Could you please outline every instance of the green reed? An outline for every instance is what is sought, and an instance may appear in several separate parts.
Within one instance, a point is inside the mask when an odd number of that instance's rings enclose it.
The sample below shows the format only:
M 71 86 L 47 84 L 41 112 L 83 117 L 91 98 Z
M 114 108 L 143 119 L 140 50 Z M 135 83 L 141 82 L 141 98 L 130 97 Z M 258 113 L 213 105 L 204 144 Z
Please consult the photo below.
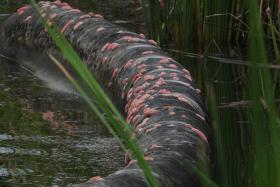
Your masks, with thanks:
M 187 0 L 181 1 L 177 0 L 173 1 L 169 1 L 163 0 L 164 6 L 160 5 L 159 0 L 141 0 L 142 5 L 145 13 L 145 18 L 148 31 L 150 37 L 159 41 L 163 46 L 173 40 L 177 49 L 182 49 L 194 52 L 203 52 L 209 45 L 211 46 L 216 45 L 221 47 L 225 53 L 230 51 L 236 45 L 246 45 L 245 38 L 248 33 L 248 6 L 249 8 L 248 0 L 230 0 L 226 1 L 222 0 L 215 0 L 211 1 L 207 0 Z M 272 0 L 270 1 L 259 1 L 261 4 L 259 8 L 263 15 L 269 6 L 273 15 L 277 15 L 277 0 Z M 217 51 L 213 50 L 215 46 L 210 49 L 217 53 Z M 267 20 L 264 24 L 268 24 Z
M 268 61 L 266 53 L 261 17 L 259 12 L 260 8 L 255 1 L 251 0 L 249 4 L 250 10 L 249 18 L 250 22 L 249 37 L 251 66 L 250 71 L 250 80 L 251 88 L 250 95 L 253 102 L 253 106 L 249 112 L 250 118 L 253 125 L 254 123 L 254 128 L 252 128 L 256 154 L 255 155 L 254 166 L 255 176 L 257 180 L 256 182 L 256 186 L 280 186 L 280 179 L 279 175 L 280 169 L 279 160 L 280 153 L 278 135 L 279 121 L 275 106 L 275 97 L 271 78 L 271 74 L 268 68 Z M 259 65 L 263 65 L 262 69 Z
M 173 52 L 181 63 L 189 68 L 194 76 L 199 86 L 204 92 L 204 98 L 211 116 L 211 124 L 214 136 L 212 145 L 213 159 L 212 180 L 222 187 L 251 186 L 280 186 L 279 167 L 280 146 L 277 140 L 279 124 L 279 116 L 275 93 L 279 90 L 279 69 L 268 69 L 269 62 L 279 63 L 279 42 L 280 38 L 278 26 L 280 22 L 277 1 L 232 0 L 174 1 L 167 3 L 163 8 L 157 0 L 141 0 L 145 11 L 150 11 L 150 17 L 160 17 L 158 22 L 146 16 L 146 23 L 150 37 L 154 37 L 166 49 Z M 208 58 L 208 54 L 219 56 L 228 56 L 251 61 L 243 64 L 233 64 L 222 63 Z
M 41 18 L 44 25 L 47 29 L 49 34 L 57 46 L 76 72 L 86 85 L 86 90 L 90 90 L 90 96 L 85 90 L 85 88 L 81 87 L 64 66 L 53 56 L 50 53 L 49 56 L 59 68 L 62 72 L 69 80 L 75 87 L 80 94 L 88 104 L 94 113 L 99 117 L 101 121 L 118 140 L 124 149 L 128 149 L 130 151 L 137 161 L 138 166 L 142 169 L 146 180 L 151 187 L 157 187 L 158 183 L 153 175 L 150 167 L 145 159 L 141 148 L 139 144 L 136 139 L 136 136 L 131 126 L 128 124 L 109 98 L 101 87 L 97 81 L 90 72 L 79 56 L 74 50 L 65 37 L 61 35 L 57 27 L 53 25 L 54 26 L 49 27 L 45 20 Z M 39 15 L 39 8 L 34 0 L 30 0 L 30 2 L 36 9 Z M 95 98 L 95 102 L 93 102 L 92 98 Z

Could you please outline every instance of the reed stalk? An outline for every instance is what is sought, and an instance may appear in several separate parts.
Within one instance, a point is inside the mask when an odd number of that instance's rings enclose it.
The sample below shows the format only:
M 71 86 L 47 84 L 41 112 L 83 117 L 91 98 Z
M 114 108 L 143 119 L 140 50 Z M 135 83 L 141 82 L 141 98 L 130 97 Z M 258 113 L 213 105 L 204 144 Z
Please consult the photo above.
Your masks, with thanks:
M 214 154 L 213 158 L 214 166 L 212 173 L 212 178 L 218 185 L 234 187 L 239 186 L 280 186 L 279 177 L 280 146 L 277 140 L 279 136 L 279 106 L 276 105 L 275 101 L 279 88 L 279 70 L 268 69 L 275 65 L 269 62 L 279 63 L 279 42 L 280 38 L 279 31 L 279 2 L 275 0 L 266 1 L 244 0 L 230 0 L 176 1 L 176 7 L 182 7 L 179 9 L 175 9 L 167 4 L 163 7 L 155 6 L 155 0 L 145 0 L 152 16 L 162 17 L 161 22 L 153 22 L 154 27 L 164 25 L 166 29 L 161 31 L 168 33 L 169 40 L 165 38 L 159 38 L 160 43 L 173 51 L 179 61 L 191 70 L 200 88 L 204 91 L 205 101 L 209 109 L 214 134 L 213 145 Z M 229 59 L 224 62 L 207 59 L 208 54 L 215 56 L 233 57 L 243 59 L 251 63 L 243 63 L 248 67 L 236 64 Z M 221 104 L 233 101 L 248 100 L 250 104 L 243 108 L 221 109 Z M 152 30 L 148 27 L 151 38 L 157 35 L 158 29 Z M 183 56 L 191 53 L 192 58 Z M 167 18 L 165 12 L 170 12 Z M 165 36 L 162 32 L 160 36 Z
M 92 97 L 87 94 L 84 88 L 80 87 L 79 85 L 68 72 L 68 70 L 61 65 L 50 53 L 50 57 L 68 79 L 74 86 L 88 104 L 94 113 L 99 117 L 101 121 L 109 130 L 119 141 L 123 148 L 130 150 L 132 154 L 137 161 L 138 166 L 142 169 L 146 180 L 151 187 L 158 187 L 158 182 L 153 175 L 150 167 L 145 159 L 141 148 L 135 137 L 136 137 L 131 126 L 127 123 L 123 117 L 117 109 L 96 80 L 69 43 L 63 35 L 59 32 L 58 28 L 54 25 L 50 27 L 46 22 L 40 15 L 38 6 L 34 0 L 30 0 L 30 2 L 37 11 L 40 16 L 42 22 L 47 29 L 48 33 L 64 56 L 68 61 L 72 67 L 80 77 L 83 81 L 89 90 L 91 95 L 95 98 L 95 102 L 92 101 Z

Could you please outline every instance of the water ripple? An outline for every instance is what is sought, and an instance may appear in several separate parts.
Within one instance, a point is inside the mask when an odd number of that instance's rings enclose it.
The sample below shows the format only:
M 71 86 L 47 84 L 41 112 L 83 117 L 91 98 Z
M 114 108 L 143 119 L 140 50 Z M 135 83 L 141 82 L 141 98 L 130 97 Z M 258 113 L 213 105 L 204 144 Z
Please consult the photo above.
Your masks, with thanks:
M 0 134 L 0 141 L 14 140 L 12 139 L 14 138 L 10 135 L 4 134 Z
M 11 154 L 15 152 L 16 151 L 12 148 L 6 147 L 0 147 L 0 154 Z

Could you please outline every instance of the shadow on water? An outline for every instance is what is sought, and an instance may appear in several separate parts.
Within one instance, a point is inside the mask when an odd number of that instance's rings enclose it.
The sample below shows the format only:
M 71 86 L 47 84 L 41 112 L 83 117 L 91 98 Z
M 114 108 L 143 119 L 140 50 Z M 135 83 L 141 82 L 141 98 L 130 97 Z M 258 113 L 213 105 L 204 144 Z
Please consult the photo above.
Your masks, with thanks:
M 5 59 L 0 59 L 0 175 L 0 186 L 63 186 L 70 183 L 81 183 L 96 175 L 104 176 L 123 167 L 123 153 L 118 143 L 98 120 L 79 96 L 73 94 L 52 90 L 46 84 L 39 80 L 27 70 Z M 95 11 L 105 15 L 105 17 L 115 23 L 137 32 L 143 29 L 143 20 L 139 16 L 139 5 L 133 1 L 120 0 L 113 4 L 109 0 L 103 1 L 79 1 L 69 1 L 74 6 L 86 11 Z M 28 1 L 0 1 L 0 8 L 1 13 L 0 20 L 2 20 Z

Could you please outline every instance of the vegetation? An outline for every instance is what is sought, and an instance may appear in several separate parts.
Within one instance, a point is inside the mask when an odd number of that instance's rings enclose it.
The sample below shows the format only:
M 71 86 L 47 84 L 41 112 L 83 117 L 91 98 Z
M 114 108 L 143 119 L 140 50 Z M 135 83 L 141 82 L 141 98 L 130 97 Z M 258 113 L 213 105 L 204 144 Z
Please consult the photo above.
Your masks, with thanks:
M 279 126 L 279 108 L 277 95 L 279 88 L 279 61 L 280 57 L 279 46 L 279 2 L 275 0 L 266 1 L 244 0 L 206 0 L 202 1 L 194 0 L 173 1 L 161 0 L 141 0 L 149 36 L 159 42 L 163 48 L 172 54 L 191 71 L 203 93 L 211 118 L 211 124 L 213 129 L 212 154 L 211 175 L 209 176 L 197 170 L 206 186 L 234 187 L 238 186 L 247 187 L 280 186 L 280 163 Z M 157 186 L 157 182 L 151 173 L 151 169 L 144 159 L 140 148 L 131 129 L 98 84 L 85 67 L 78 56 L 67 42 L 55 28 L 47 28 L 50 34 L 60 49 L 88 86 L 92 93 L 97 99 L 97 105 L 92 103 L 91 99 L 54 57 L 50 56 L 63 72 L 76 87 L 92 109 L 113 134 L 117 137 L 124 148 L 130 149 L 137 160 L 139 165 L 143 170 L 150 186 Z M 3 115 L 9 115 L 4 110 Z M 29 0 L 35 5 L 33 0 Z
M 146 17 L 146 22 L 150 37 L 157 39 L 161 46 L 173 53 L 179 61 L 190 69 L 205 94 L 205 101 L 211 114 L 214 133 L 213 150 L 213 179 L 218 185 L 223 187 L 232 186 L 280 186 L 279 143 L 279 107 L 276 102 L 276 98 L 279 87 L 278 65 L 279 61 L 279 32 L 278 28 L 279 18 L 279 2 L 275 0 L 267 1 L 259 1 L 249 0 L 243 1 L 235 0 L 225 1 L 221 0 L 207 1 L 193 1 L 189 0 L 181 1 L 171 1 L 141 0 Z

